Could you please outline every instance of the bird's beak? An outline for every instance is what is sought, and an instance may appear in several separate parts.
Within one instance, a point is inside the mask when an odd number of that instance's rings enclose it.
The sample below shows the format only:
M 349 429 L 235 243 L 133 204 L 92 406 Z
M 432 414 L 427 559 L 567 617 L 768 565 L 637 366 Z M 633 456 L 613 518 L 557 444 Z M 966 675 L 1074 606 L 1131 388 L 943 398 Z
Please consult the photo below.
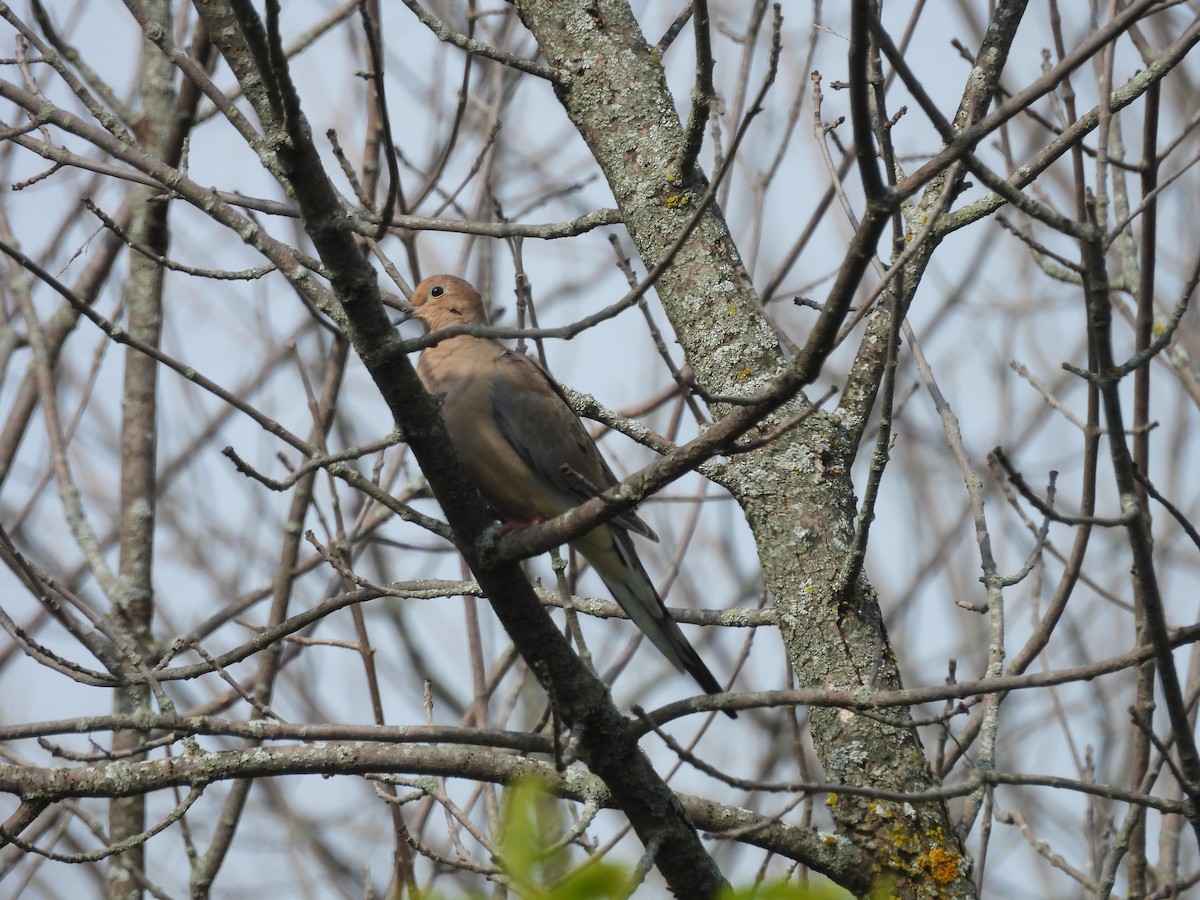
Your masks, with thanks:
M 416 314 L 416 308 L 410 305 L 406 308 L 401 310 L 398 317 L 393 322 L 394 327 L 398 327 L 413 318 Z

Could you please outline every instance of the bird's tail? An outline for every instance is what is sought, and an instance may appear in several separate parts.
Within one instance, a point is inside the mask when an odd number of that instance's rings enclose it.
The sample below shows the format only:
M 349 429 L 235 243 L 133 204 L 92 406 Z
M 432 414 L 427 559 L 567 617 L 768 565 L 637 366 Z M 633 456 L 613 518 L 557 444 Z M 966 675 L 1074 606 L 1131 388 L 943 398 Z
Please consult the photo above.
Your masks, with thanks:
M 707 694 L 721 693 L 723 688 L 688 641 L 677 623 L 671 618 L 638 557 L 631 538 L 623 529 L 602 525 L 574 543 L 575 548 L 589 560 L 618 604 L 648 639 L 678 670 L 688 672 Z M 725 711 L 732 719 L 737 717 L 732 711 Z

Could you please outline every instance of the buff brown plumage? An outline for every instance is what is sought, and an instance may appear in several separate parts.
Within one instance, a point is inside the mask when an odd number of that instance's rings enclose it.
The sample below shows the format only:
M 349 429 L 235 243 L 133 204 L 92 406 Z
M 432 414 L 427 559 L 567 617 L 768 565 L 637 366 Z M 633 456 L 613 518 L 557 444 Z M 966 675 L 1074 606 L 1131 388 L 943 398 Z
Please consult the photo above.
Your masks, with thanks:
M 489 338 L 464 335 L 450 338 L 423 350 L 417 370 L 425 389 L 443 399 L 442 409 L 449 436 L 488 505 L 502 521 L 517 524 L 537 523 L 561 515 L 618 482 L 587 431 L 549 375 L 530 358 Z M 573 540 L 570 545 L 591 563 L 619 605 L 659 651 L 679 670 L 688 672 L 707 693 L 718 693 L 723 689 L 670 616 L 637 555 L 630 531 L 656 541 L 658 536 L 631 510 Z M 446 274 L 424 279 L 413 292 L 413 314 L 432 333 L 457 325 L 488 324 L 480 294 L 466 281 Z

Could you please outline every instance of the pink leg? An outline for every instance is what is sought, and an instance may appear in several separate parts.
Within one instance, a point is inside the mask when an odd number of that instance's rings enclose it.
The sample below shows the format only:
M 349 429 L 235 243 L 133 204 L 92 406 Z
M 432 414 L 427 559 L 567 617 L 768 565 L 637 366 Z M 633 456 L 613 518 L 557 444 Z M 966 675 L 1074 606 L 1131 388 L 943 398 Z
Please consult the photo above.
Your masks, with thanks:
M 499 533 L 503 534 L 509 531 L 514 530 L 534 527 L 548 521 L 545 517 L 540 515 L 529 521 L 513 521 L 501 515 L 501 524 L 499 528 Z

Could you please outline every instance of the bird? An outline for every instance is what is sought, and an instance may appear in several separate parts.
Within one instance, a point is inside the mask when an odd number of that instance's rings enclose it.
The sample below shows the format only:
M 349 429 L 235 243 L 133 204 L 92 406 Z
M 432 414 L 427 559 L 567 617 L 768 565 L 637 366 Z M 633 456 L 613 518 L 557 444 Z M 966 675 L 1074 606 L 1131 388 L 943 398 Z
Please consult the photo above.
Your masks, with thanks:
M 424 389 L 442 399 L 442 412 L 449 437 L 488 506 L 505 527 L 531 526 L 557 517 L 618 483 L 589 433 L 568 403 L 559 386 L 536 361 L 492 338 L 463 334 L 424 348 L 416 369 Z M 658 542 L 658 535 L 630 509 L 569 542 L 572 547 L 589 561 L 621 608 L 664 657 L 680 671 L 690 674 L 706 693 L 721 693 L 722 687 L 670 615 L 639 558 L 630 533 Z M 467 281 L 445 274 L 428 277 L 416 285 L 405 319 L 416 318 L 431 334 L 456 326 L 489 324 L 480 293 Z

